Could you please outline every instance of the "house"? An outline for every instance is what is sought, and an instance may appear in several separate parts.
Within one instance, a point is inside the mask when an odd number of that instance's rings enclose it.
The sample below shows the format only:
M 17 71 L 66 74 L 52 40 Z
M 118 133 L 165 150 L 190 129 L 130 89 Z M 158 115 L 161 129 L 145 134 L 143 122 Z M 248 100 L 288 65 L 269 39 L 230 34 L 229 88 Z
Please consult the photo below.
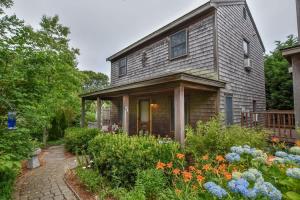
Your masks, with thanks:
M 283 50 L 283 56 L 285 56 L 292 65 L 293 79 L 294 102 L 295 122 L 296 127 L 300 127 L 300 0 L 296 0 L 297 19 L 298 25 L 298 33 L 299 45 L 289 48 Z
M 264 111 L 266 107 L 263 56 L 265 49 L 250 11 L 245 0 L 210 0 L 210 1 L 111 56 L 106 60 L 111 62 L 111 83 L 110 87 L 97 91 L 81 95 L 82 101 L 82 125 L 84 125 L 85 101 L 90 100 L 97 101 L 98 125 L 100 129 L 101 104 L 103 100 L 112 102 L 111 119 L 110 123 L 122 126 L 123 130 L 130 134 L 149 133 L 156 135 L 173 137 L 182 144 L 184 143 L 184 133 L 185 125 L 189 124 L 193 126 L 200 120 L 205 121 L 219 113 L 224 114 L 226 125 L 240 123 L 241 111 Z

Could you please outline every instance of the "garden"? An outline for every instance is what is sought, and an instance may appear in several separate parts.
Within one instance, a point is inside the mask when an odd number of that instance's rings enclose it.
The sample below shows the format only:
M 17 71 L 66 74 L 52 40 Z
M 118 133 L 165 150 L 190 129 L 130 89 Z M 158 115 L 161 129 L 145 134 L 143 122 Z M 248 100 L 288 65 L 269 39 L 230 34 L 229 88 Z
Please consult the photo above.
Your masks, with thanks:
M 268 133 L 263 130 L 247 129 L 236 126 L 224 128 L 219 117 L 205 123 L 199 122 L 195 128 L 186 127 L 186 145 L 183 150 L 176 142 L 165 138 L 155 138 L 151 136 L 131 136 L 121 133 L 103 133 L 95 129 L 84 129 L 76 128 L 68 129 L 65 136 L 66 148 L 77 155 L 78 167 L 73 172 L 86 190 L 96 195 L 101 199 L 131 200 L 182 199 L 269 199 L 273 200 L 286 199 L 295 200 L 300 198 L 300 146 L 299 141 L 293 146 L 280 142 L 278 138 L 273 137 L 270 142 Z

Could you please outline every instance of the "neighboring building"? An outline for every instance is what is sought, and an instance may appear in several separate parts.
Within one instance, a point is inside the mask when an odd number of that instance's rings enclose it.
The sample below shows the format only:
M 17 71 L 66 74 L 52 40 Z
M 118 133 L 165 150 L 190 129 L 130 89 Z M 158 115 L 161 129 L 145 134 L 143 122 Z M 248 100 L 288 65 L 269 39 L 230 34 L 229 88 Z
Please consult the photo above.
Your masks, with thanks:
M 241 111 L 265 111 L 266 106 L 265 93 L 265 83 L 263 61 L 264 47 L 249 9 L 245 0 L 212 0 L 136 42 L 108 58 L 111 63 L 111 86 L 105 89 L 81 95 L 84 109 L 84 100 L 98 100 L 98 117 L 101 112 L 101 100 L 108 100 L 112 101 L 111 124 L 119 124 L 128 134 L 149 133 L 157 135 L 174 137 L 183 144 L 184 138 L 184 129 L 186 124 L 195 125 L 198 120 L 206 121 L 218 113 L 224 114 L 227 125 L 240 123 Z
M 297 19 L 298 25 L 298 33 L 299 45 L 283 50 L 283 54 L 288 60 L 292 65 L 293 79 L 294 102 L 295 122 L 296 126 L 300 128 L 300 0 L 296 0 Z

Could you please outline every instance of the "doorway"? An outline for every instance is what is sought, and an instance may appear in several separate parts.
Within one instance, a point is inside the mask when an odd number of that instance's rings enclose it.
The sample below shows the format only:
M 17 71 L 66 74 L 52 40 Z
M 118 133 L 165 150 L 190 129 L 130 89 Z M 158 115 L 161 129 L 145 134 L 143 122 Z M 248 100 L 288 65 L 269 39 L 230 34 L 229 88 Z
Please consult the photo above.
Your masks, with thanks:
M 149 134 L 150 132 L 150 99 L 140 99 L 138 103 L 138 133 L 141 134 Z

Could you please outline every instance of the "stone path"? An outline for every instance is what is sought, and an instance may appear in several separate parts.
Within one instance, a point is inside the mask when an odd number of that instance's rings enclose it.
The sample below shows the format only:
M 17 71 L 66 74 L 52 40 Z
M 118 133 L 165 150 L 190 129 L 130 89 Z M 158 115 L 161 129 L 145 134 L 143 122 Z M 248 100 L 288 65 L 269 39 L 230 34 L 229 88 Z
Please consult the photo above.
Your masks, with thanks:
M 75 163 L 74 158 L 66 159 L 64 155 L 64 146 L 54 146 L 46 150 L 44 160 L 45 161 L 44 165 L 36 169 L 31 170 L 18 180 L 16 187 L 14 196 L 14 200 L 76 200 L 76 198 L 72 192 L 68 187 L 63 179 L 65 173 L 68 168 L 74 167 Z

